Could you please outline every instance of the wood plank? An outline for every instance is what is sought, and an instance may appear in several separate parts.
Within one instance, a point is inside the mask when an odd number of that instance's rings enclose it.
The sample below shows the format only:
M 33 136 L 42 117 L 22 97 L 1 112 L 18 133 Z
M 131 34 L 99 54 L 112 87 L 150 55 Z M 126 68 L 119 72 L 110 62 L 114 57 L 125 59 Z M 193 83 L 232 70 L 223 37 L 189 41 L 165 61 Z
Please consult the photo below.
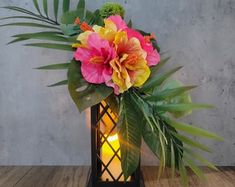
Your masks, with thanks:
M 205 167 L 202 168 L 207 179 L 205 180 L 200 179 L 191 172 L 193 171 L 188 171 L 189 179 L 189 186 L 192 187 L 234 187 L 235 185 L 235 169 L 231 167 L 230 168 L 226 167 L 220 168 L 218 169 L 222 170 L 217 172 L 212 170 Z M 159 187 L 180 187 L 182 186 L 180 182 L 180 176 L 176 175 L 174 179 L 172 179 L 170 173 L 170 169 L 166 168 L 164 173 L 162 177 L 158 180 L 157 181 L 157 176 L 158 168 L 156 167 L 151 167 L 147 166 L 149 167 L 142 167 L 146 187 L 150 187 L 154 186 Z
M 54 187 L 52 186 L 59 187 L 84 187 L 87 179 L 87 174 L 89 170 L 89 167 L 68 167 L 70 166 L 64 167 L 57 167 L 49 166 L 45 167 L 41 166 L 43 167 L 33 167 L 33 168 L 20 182 L 15 185 L 17 187 Z
M 14 186 L 19 187 L 86 187 L 86 183 L 90 167 L 74 166 L 38 166 L 34 167 L 0 167 L 0 187 L 10 187 Z M 190 171 L 188 172 L 189 176 L 189 181 L 190 187 L 235 187 L 235 167 L 219 167 L 220 171 L 218 172 L 212 170 L 205 167 L 202 167 L 203 170 L 208 180 L 204 181 L 199 179 Z M 174 179 L 171 179 L 171 169 L 166 169 L 162 177 L 158 181 L 157 178 L 158 168 L 153 166 L 147 167 L 142 167 L 146 187 L 181 187 L 180 176 L 176 175 Z
M 0 167 L 0 187 L 11 187 L 13 186 L 27 174 L 27 172 L 29 172 L 32 167 L 31 167 L 25 166 L 27 167 Z
M 88 175 L 88 173 L 90 169 L 90 167 L 60 167 L 54 176 L 46 185 L 46 187 L 56 186 L 57 187 L 85 187 Z

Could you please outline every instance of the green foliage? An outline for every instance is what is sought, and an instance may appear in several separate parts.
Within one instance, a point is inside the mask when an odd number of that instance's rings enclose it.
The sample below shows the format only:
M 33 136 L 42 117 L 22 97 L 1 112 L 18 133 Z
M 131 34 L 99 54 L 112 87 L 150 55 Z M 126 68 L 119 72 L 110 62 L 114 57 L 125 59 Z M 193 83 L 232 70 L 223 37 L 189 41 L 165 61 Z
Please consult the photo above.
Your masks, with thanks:
M 25 46 L 37 47 L 42 48 L 46 48 L 59 50 L 72 51 L 74 50 L 72 49 L 71 45 L 62 44 L 52 43 L 28 43 L 30 44 L 25 44 Z
M 112 89 L 104 85 L 100 85 L 90 84 L 83 79 L 81 72 L 80 63 L 73 60 L 70 64 L 68 72 L 68 86 L 69 92 L 72 98 L 80 112 L 81 112 L 87 108 L 99 103 L 100 102 L 106 98 L 112 93 Z
M 63 11 L 64 13 L 69 11 L 70 5 L 70 0 L 63 0 Z
M 64 24 L 73 24 L 76 18 L 79 17 L 81 19 L 85 18 L 84 17 L 84 9 L 77 9 L 77 10 L 66 12 L 62 15 L 61 19 L 61 23 Z
M 36 39 L 44 40 L 55 41 L 70 43 L 71 41 L 71 39 L 63 36 L 60 32 L 39 32 L 37 33 L 30 33 L 14 35 L 13 37 L 21 38 Z
M 34 5 L 40 15 L 42 15 L 39 7 L 38 0 L 33 0 Z
M 121 15 L 119 16 L 124 17 L 125 11 L 125 10 L 122 5 L 121 5 L 118 3 L 112 3 L 108 2 L 110 3 L 106 3 L 101 7 L 100 12 L 100 14 L 102 18 L 106 18 L 112 15 Z
M 78 4 L 77 5 L 77 9 L 81 9 L 85 10 L 85 0 L 79 0 Z
M 166 96 L 168 95 L 162 96 L 166 98 L 165 100 L 165 104 L 181 104 L 181 108 L 182 108 L 182 104 L 190 105 L 192 103 L 190 94 L 186 91 L 176 95 L 173 97 L 168 97 Z M 176 80 L 167 80 L 162 86 L 160 89 L 163 93 L 173 89 L 174 90 L 180 89 L 183 85 L 180 81 Z M 175 117 L 177 118 L 182 117 L 188 115 L 192 113 L 192 109 L 185 107 L 184 106 L 183 110 L 179 111 L 167 111 L 170 113 Z M 155 94 L 157 95 L 159 93 L 154 93 L 155 96 Z M 194 88 L 194 86 L 191 87 L 192 88 Z M 189 86 L 189 91 L 190 89 L 190 87 Z M 178 108 L 180 108 L 179 105 Z
M 81 63 L 73 60 L 69 63 L 55 64 L 39 67 L 36 69 L 45 70 L 68 70 L 68 80 L 63 80 L 48 86 L 50 87 L 68 85 L 68 89 L 72 98 L 80 112 L 104 100 L 115 114 L 119 115 L 119 136 L 121 143 L 121 162 L 125 180 L 135 171 L 139 164 L 140 159 L 141 139 L 143 138 L 147 145 L 160 161 L 159 178 L 164 170 L 165 165 L 172 168 L 172 178 L 177 170 L 180 173 L 183 185 L 187 187 L 188 183 L 187 171 L 185 167 L 187 164 L 197 176 L 203 178 L 203 174 L 193 161 L 195 159 L 213 169 L 217 169 L 214 165 L 197 153 L 192 150 L 193 147 L 202 151 L 211 152 L 208 147 L 188 136 L 200 137 L 218 140 L 223 140 L 218 135 L 188 124 L 180 122 L 175 119 L 190 114 L 195 109 L 204 109 L 211 108 L 211 105 L 199 104 L 192 103 L 189 91 L 196 86 L 184 86 L 180 81 L 169 79 L 173 74 L 183 67 L 176 67 L 164 73 L 160 73 L 161 68 L 168 62 L 170 58 L 162 58 L 159 64 L 151 68 L 151 76 L 141 88 L 131 88 L 124 93 L 117 96 L 113 94 L 113 89 L 103 84 L 91 84 L 85 81 L 81 73 Z M 25 33 L 14 35 L 14 39 L 8 44 L 36 39 L 59 43 L 34 43 L 24 44 L 28 46 L 47 48 L 74 52 L 71 44 L 76 42 L 76 37 L 81 31 L 79 26 L 74 24 L 75 19 L 79 17 L 82 23 L 84 21 L 91 25 L 95 24 L 103 26 L 103 18 L 117 14 L 123 17 L 125 12 L 122 6 L 116 3 L 106 3 L 101 9 L 93 12 L 85 9 L 85 0 L 79 0 L 76 10 L 70 11 L 70 0 L 53 0 L 53 4 L 54 18 L 50 18 L 50 8 L 47 0 L 41 0 L 41 10 L 38 0 L 32 0 L 37 13 L 31 11 L 17 6 L 7 6 L 2 8 L 24 15 L 20 15 L 5 17 L 0 19 L 13 22 L 2 24 L 0 27 L 9 26 L 19 26 L 46 29 L 45 31 L 39 31 L 31 33 Z M 155 49 L 160 50 L 156 40 L 150 39 Z M 61 7 L 63 15 L 57 23 L 58 17 L 59 7 Z M 27 20 L 24 22 L 15 22 L 15 19 Z M 151 35 L 149 33 L 139 30 L 144 35 Z M 132 27 L 131 19 L 127 26 Z M 27 22 L 32 19 L 35 22 Z
M 44 70 L 55 70 L 68 69 L 70 64 L 71 63 L 62 63 L 60 64 L 51 64 L 46 66 L 42 66 L 35 69 Z
M 156 87 L 160 85 L 173 74 L 182 68 L 182 66 L 175 68 L 161 75 L 156 75 L 149 78 L 144 85 L 140 90 L 142 92 L 148 92 L 152 90 Z
M 59 30 L 58 28 L 53 26 L 40 24 L 36 23 L 22 22 L 19 22 L 15 23 L 11 23 L 0 25 L 0 27 L 7 26 L 16 26 L 31 27 L 46 28 L 50 29 L 54 29 Z
M 139 165 L 140 161 L 140 156 L 141 138 L 142 121 L 141 116 L 136 109 L 136 107 L 129 92 L 127 92 L 123 94 L 122 99 L 122 111 L 119 117 L 120 118 L 119 122 L 120 128 L 119 136 L 120 140 L 121 160 L 122 168 L 125 180 L 127 180 L 129 176 L 133 174 Z
M 51 85 L 48 85 L 48 87 L 52 87 L 59 86 L 67 85 L 68 84 L 68 80 L 65 80 L 58 82 Z
M 58 16 L 59 4 L 59 0 L 54 0 L 54 15 L 57 22 Z
M 48 18 L 48 5 L 47 0 L 43 0 L 43 6 L 44 12 Z

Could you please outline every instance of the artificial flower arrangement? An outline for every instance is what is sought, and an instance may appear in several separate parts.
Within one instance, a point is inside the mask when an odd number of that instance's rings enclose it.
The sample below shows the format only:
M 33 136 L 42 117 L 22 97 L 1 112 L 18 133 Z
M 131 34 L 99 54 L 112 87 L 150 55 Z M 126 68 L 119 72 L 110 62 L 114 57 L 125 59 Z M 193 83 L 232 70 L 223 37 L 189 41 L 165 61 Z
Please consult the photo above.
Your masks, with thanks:
M 196 86 L 185 86 L 179 81 L 169 77 L 183 67 L 177 67 L 163 73 L 159 69 L 170 59 L 162 55 L 160 60 L 160 50 L 157 43 L 155 35 L 133 28 L 131 20 L 127 24 L 124 20 L 124 15 L 125 11 L 122 6 L 116 3 L 107 3 L 100 9 L 93 12 L 85 9 L 85 0 L 80 0 L 74 10 L 70 11 L 70 0 L 63 0 L 62 6 L 63 16 L 58 20 L 59 0 L 54 0 L 54 20 L 49 16 L 47 0 L 43 0 L 43 9 L 41 9 L 37 0 L 33 0 L 37 13 L 15 6 L 8 6 L 3 8 L 15 11 L 23 15 L 3 18 L 1 20 L 10 19 L 14 20 L 18 19 L 31 20 L 34 22 L 20 22 L 8 23 L 0 26 L 13 26 L 36 27 L 46 30 L 33 33 L 16 34 L 10 43 L 25 41 L 32 39 L 48 40 L 51 43 L 30 43 L 24 45 L 29 46 L 47 48 L 68 51 L 74 53 L 74 58 L 68 63 L 58 64 L 54 64 L 37 68 L 42 70 L 68 69 L 68 79 L 61 81 L 50 86 L 68 85 L 68 89 L 72 98 L 80 112 L 104 100 L 118 116 L 118 135 L 121 142 L 121 163 L 124 176 L 126 180 L 135 171 L 138 166 L 140 158 L 141 143 L 142 138 L 148 146 L 160 161 L 159 172 L 159 177 L 166 166 L 172 168 L 172 176 L 174 176 L 176 169 L 180 173 L 184 185 L 188 184 L 186 165 L 199 177 L 203 177 L 203 174 L 199 167 L 195 164 L 195 160 L 215 170 L 216 167 L 197 153 L 194 149 L 210 152 L 209 148 L 202 144 L 186 136 L 185 134 L 201 137 L 222 140 L 217 135 L 194 126 L 177 121 L 177 118 L 190 114 L 193 109 L 208 108 L 212 107 L 209 105 L 192 103 L 191 98 L 188 92 Z

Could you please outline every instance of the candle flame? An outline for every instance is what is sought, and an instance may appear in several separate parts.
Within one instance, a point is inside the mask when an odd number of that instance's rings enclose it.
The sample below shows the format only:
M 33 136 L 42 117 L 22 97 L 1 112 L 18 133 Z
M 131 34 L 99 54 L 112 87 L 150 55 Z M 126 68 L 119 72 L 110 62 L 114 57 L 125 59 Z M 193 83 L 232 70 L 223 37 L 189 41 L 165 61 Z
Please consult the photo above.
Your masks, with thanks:
M 108 142 L 112 142 L 118 140 L 118 134 L 116 134 L 111 136 L 110 136 L 107 138 Z

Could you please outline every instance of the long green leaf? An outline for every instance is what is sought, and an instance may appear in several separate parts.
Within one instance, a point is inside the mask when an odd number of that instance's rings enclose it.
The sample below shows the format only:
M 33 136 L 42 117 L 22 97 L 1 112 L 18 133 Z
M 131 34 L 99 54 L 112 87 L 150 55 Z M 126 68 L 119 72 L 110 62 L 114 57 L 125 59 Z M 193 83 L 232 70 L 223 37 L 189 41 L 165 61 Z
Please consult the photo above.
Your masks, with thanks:
M 58 16 L 59 4 L 59 0 L 54 0 L 54 15 L 57 22 Z
M 219 141 L 223 140 L 223 139 L 214 133 L 210 132 L 207 131 L 197 127 L 187 124 L 180 122 L 175 121 L 168 119 L 167 120 L 168 124 L 170 124 L 170 125 L 178 130 L 182 131 L 195 136 L 203 137 L 219 140 L 221 140 Z
M 85 10 L 85 0 L 79 0 L 78 4 L 77 5 L 77 9 L 81 9 Z
M 101 84 L 102 85 L 89 84 L 85 81 L 81 73 L 81 65 L 79 62 L 73 61 L 70 64 L 68 72 L 68 79 L 69 83 L 68 84 L 69 92 L 73 100 L 80 112 L 84 111 L 87 108 L 99 103 L 110 95 L 113 91 L 113 90 L 105 85 Z
M 49 35 L 63 35 L 63 33 L 58 31 L 44 31 L 40 32 L 28 33 L 13 35 L 12 37 L 23 37 L 30 38 L 32 36 L 42 36 L 46 35 L 44 36 Z
M 200 143 L 185 136 L 175 133 L 173 133 L 175 137 L 176 137 L 184 143 L 186 144 L 202 150 L 207 152 L 211 152 L 211 150 L 206 146 Z
M 172 173 L 171 174 L 173 179 L 175 175 L 175 152 L 174 147 L 172 139 L 170 144 L 171 148 L 171 165 Z
M 47 20 L 40 18 L 28 16 L 12 16 L 8 17 L 0 18 L 0 20 L 15 19 L 27 19 L 40 21 L 44 22 L 48 24 L 51 24 L 51 22 Z
M 203 173 L 200 168 L 195 165 L 193 161 L 187 158 L 188 159 L 184 158 L 185 161 L 191 169 L 199 178 L 204 179 L 205 179 L 205 175 L 204 177 Z
M 91 25 L 95 23 L 94 20 L 95 22 L 96 18 L 93 12 L 92 12 L 88 10 L 86 10 L 86 12 L 85 19 L 88 24 Z
M 57 27 L 46 25 L 36 23 L 22 22 L 18 22 L 16 23 L 11 23 L 0 25 L 0 27 L 9 26 L 20 26 L 29 27 L 33 27 L 46 28 L 59 30 L 59 28 Z
M 67 85 L 68 84 L 68 80 L 64 80 L 50 85 L 47 86 L 50 87 L 60 86 Z
M 150 78 L 144 85 L 140 90 L 143 92 L 149 91 L 150 90 L 157 86 L 159 86 L 161 84 L 168 78 L 177 71 L 181 69 L 183 67 L 181 66 L 176 68 L 175 68 L 169 71 L 162 75 L 155 75 L 155 76 Z
M 209 109 L 214 107 L 212 105 L 202 104 L 188 103 L 184 104 L 186 103 L 180 103 L 178 104 L 157 104 L 156 107 L 159 111 L 165 111 L 172 112 L 185 111 L 199 109 Z
M 69 38 L 64 37 L 61 35 L 57 35 L 56 32 L 41 32 L 37 33 L 30 33 L 22 34 L 14 35 L 13 37 L 25 38 L 34 39 L 46 40 L 53 41 L 65 42 L 69 42 Z
M 174 97 L 182 94 L 196 87 L 197 86 L 185 86 L 176 88 L 171 89 L 167 89 L 162 91 L 157 92 L 150 96 L 147 96 L 145 99 L 149 101 L 153 101 L 155 102 L 163 100 L 168 100 Z
M 64 13 L 69 11 L 70 4 L 70 0 L 63 0 L 63 11 Z
M 166 160 L 166 151 L 165 140 L 164 142 L 163 137 L 161 133 L 159 131 L 159 137 L 161 148 L 161 154 L 162 164 L 163 170 L 165 168 Z M 160 175 L 159 176 L 160 178 Z
M 18 12 L 26 14 L 40 18 L 41 18 L 41 15 L 38 15 L 26 9 L 20 7 L 14 6 L 6 6 L 1 8 L 7 9 Z
M 188 180 L 187 171 L 185 167 L 184 162 L 183 160 L 179 159 L 179 171 L 182 183 L 184 187 L 187 187 L 188 185 Z
M 164 99 L 164 104 L 183 104 L 181 103 L 187 104 L 191 104 L 192 102 L 190 94 L 188 92 L 184 92 L 179 95 L 177 95 L 169 99 L 165 100 Z M 176 89 L 180 87 L 183 87 L 183 85 L 180 81 L 172 79 L 168 79 L 164 84 L 157 88 L 153 91 L 153 95 L 157 95 L 159 92 L 163 92 L 170 89 Z M 178 111 L 170 112 L 175 118 L 184 117 L 182 116 L 190 115 L 192 112 L 192 110 L 187 110 L 185 111 Z
M 142 114 L 147 123 L 149 123 L 153 131 L 156 127 L 159 132 L 160 132 L 164 139 L 167 144 L 167 140 L 165 136 L 160 127 L 160 126 L 156 120 L 153 115 L 153 111 L 152 106 L 147 103 L 139 96 L 134 91 L 132 95 L 133 100 L 136 104 L 138 107 L 141 112 L 142 110 Z
M 43 6 L 44 12 L 48 18 L 48 4 L 47 0 L 43 0 Z
M 151 150 L 155 155 L 156 156 L 159 158 L 160 158 L 160 153 L 159 155 L 161 147 L 160 146 L 159 135 L 157 131 L 155 130 L 153 131 L 149 123 L 145 123 L 143 126 L 143 131 L 142 135 L 145 142 Z
M 71 45 L 62 44 L 46 43 L 32 43 L 28 44 L 25 44 L 25 46 L 29 46 L 36 47 L 44 48 L 55 49 L 60 50 L 73 51 L 72 47 L 71 46 Z
M 34 5 L 40 15 L 41 15 L 41 12 L 39 7 L 38 0 L 33 0 Z
M 17 38 L 13 40 L 7 43 L 7 44 L 11 44 L 23 41 L 28 40 L 28 38 Z
M 198 160 L 203 164 L 209 167 L 210 168 L 215 170 L 218 171 L 218 168 L 217 168 L 211 163 L 206 159 L 204 158 L 200 155 L 185 147 L 181 148 L 185 151 L 183 152 L 186 153 L 190 156 Z
M 122 98 L 123 105 L 123 109 L 121 115 L 120 130 L 119 135 L 120 139 L 121 157 L 121 163 L 124 176 L 125 180 L 134 173 L 139 165 L 140 159 L 141 136 L 142 120 L 136 109 L 135 103 L 133 102 L 129 92 L 123 94 L 123 100 Z
M 71 63 L 62 63 L 60 64 L 53 64 L 45 66 L 42 66 L 35 69 L 46 70 L 53 70 L 68 69 L 70 64 Z

